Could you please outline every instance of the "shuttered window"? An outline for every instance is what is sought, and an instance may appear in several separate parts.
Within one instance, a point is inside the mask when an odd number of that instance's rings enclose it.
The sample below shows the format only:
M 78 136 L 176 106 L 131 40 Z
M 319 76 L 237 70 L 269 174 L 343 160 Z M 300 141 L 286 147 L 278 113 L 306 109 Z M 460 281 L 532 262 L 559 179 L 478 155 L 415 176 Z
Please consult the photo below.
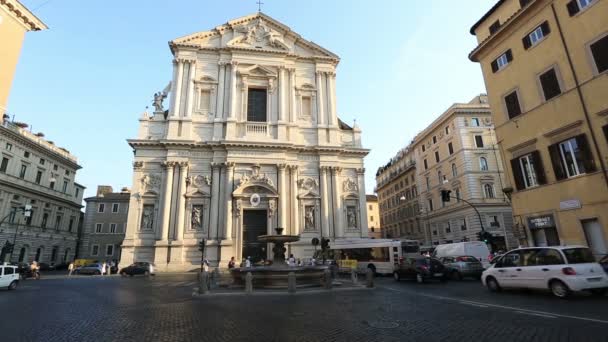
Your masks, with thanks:
M 513 59 L 511 48 L 494 60 L 491 64 L 491 68 L 494 73 L 503 68 L 510 63 Z
M 545 173 L 539 151 L 533 151 L 533 152 L 511 160 L 511 165 L 517 190 L 535 187 L 539 185 L 546 184 L 546 180 Z
M 521 108 L 519 102 L 518 95 L 516 91 L 513 91 L 513 92 L 507 95 L 504 99 L 508 115 L 510 119 L 511 119 L 521 114 Z
M 578 175 L 596 171 L 595 163 L 585 135 L 583 134 L 550 146 L 549 145 L 549 150 L 551 157 L 552 165 L 557 179 L 559 180 L 573 177 Z
M 499 20 L 496 20 L 491 26 L 490 24 L 489 30 L 490 34 L 495 34 L 493 33 L 497 32 L 500 27 L 500 23 Z
M 539 77 L 541 85 L 544 95 L 546 102 L 552 98 L 561 94 L 561 89 L 557 77 L 556 71 L 553 68 L 548 71 L 540 75 Z
M 596 0 L 571 0 L 571 1 L 567 3 L 567 9 L 569 13 L 570 16 L 573 16 L 588 6 Z
M 483 139 L 481 135 L 477 135 L 473 138 L 475 139 L 475 143 L 476 147 L 480 148 L 484 148 Z
M 597 69 L 598 73 L 601 73 L 608 70 L 608 35 L 590 45 L 590 49 Z
M 536 44 L 550 33 L 550 28 L 547 20 L 540 25 L 534 29 L 531 33 L 527 34 L 522 40 L 524 48 L 527 49 Z
M 266 122 L 267 120 L 266 116 L 267 106 L 267 93 L 266 89 L 261 89 L 249 88 L 248 91 L 248 99 L 247 120 L 254 122 Z
M 453 149 L 453 145 L 450 141 L 450 143 L 448 143 L 448 147 L 449 155 L 452 155 L 454 153 Z

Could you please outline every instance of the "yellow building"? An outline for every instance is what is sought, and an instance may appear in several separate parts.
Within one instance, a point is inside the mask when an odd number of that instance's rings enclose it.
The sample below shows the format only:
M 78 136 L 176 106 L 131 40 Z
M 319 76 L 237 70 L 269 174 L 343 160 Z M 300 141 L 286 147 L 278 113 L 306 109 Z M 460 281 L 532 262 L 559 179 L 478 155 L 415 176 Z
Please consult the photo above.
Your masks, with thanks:
M 366 195 L 367 214 L 368 226 L 368 234 L 370 238 L 383 238 L 383 233 L 382 228 L 380 224 L 379 213 L 378 199 L 376 195 Z
M 0 114 L 5 113 L 11 86 L 19 56 L 24 38 L 26 32 L 42 30 L 47 29 L 46 25 L 17 0 L 2 0 L 0 3 L 0 105 Z
M 498 140 L 504 158 L 508 180 L 504 190 L 512 198 L 513 212 L 519 231 L 525 233 L 529 245 L 587 244 L 598 255 L 608 253 L 608 180 L 605 175 L 608 153 L 608 0 L 499 0 L 471 29 L 479 44 L 468 57 L 481 65 L 486 85 Z

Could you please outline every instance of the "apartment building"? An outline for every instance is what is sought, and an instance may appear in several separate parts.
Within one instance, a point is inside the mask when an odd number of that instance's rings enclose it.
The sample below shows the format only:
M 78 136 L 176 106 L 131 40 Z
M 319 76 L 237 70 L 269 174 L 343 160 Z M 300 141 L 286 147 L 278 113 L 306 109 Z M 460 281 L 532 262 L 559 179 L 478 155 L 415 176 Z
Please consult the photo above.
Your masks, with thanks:
M 382 238 L 384 235 L 380 223 L 380 219 L 379 217 L 380 213 L 378 203 L 378 197 L 375 195 L 371 195 L 366 195 L 367 214 L 368 228 L 369 226 L 368 234 L 370 238 Z

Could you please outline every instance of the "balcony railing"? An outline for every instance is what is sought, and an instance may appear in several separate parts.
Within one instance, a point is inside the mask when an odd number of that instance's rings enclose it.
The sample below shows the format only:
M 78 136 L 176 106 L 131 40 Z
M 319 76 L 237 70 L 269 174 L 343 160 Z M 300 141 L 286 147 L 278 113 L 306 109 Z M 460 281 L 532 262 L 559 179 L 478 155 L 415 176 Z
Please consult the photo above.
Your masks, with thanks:
M 249 136 L 253 135 L 256 136 L 267 136 L 268 134 L 268 127 L 267 123 L 254 123 L 248 122 L 246 125 L 246 134 Z

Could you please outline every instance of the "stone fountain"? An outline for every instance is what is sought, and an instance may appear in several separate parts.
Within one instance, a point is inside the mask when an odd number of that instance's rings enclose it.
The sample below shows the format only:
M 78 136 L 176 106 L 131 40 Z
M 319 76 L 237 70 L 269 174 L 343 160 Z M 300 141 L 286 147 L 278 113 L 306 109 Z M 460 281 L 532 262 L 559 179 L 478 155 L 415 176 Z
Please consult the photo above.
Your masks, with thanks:
M 296 283 L 298 287 L 311 286 L 320 286 L 322 277 L 327 266 L 291 266 L 287 265 L 285 255 L 286 251 L 285 244 L 287 243 L 299 241 L 300 237 L 297 235 L 282 235 L 283 228 L 275 228 L 276 234 L 270 235 L 262 235 L 257 238 L 259 242 L 273 243 L 273 261 L 271 265 L 267 266 L 244 267 L 236 268 L 231 270 L 235 285 L 245 285 L 245 275 L 251 271 L 253 278 L 253 286 L 259 288 L 287 288 L 288 284 L 288 273 L 294 272 L 296 279 Z

